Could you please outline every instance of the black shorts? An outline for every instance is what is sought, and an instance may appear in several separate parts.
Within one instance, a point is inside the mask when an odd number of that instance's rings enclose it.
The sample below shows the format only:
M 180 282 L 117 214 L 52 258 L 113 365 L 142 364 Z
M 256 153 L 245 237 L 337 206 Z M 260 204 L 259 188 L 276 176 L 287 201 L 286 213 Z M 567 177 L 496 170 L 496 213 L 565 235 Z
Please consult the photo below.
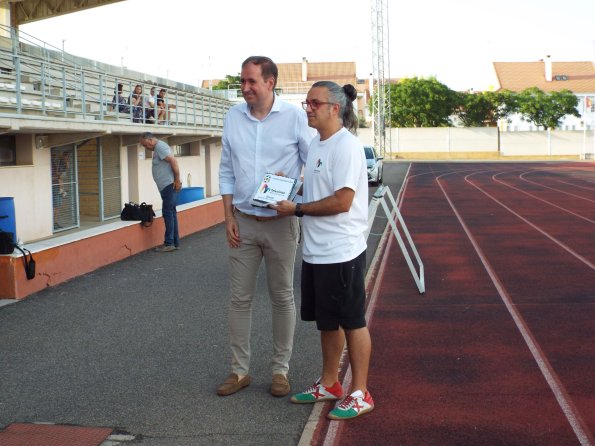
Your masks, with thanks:
M 318 330 L 337 330 L 339 326 L 345 329 L 358 329 L 366 326 L 365 313 L 365 280 L 366 250 L 353 260 L 342 263 L 328 264 L 311 264 L 303 261 L 302 266 L 301 293 L 301 319 L 305 321 L 316 321 Z

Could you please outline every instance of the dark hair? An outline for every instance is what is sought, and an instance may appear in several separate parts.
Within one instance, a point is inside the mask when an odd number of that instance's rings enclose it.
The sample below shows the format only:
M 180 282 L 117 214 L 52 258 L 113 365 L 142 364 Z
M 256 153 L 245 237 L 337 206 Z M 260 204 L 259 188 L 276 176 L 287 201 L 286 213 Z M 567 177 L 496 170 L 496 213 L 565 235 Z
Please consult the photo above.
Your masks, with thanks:
M 353 107 L 353 101 L 357 99 L 357 92 L 354 86 L 350 84 L 347 84 L 342 87 L 331 81 L 318 81 L 312 85 L 312 88 L 318 87 L 322 87 L 327 89 L 329 93 L 329 102 L 333 102 L 339 104 L 339 115 L 344 127 L 354 134 L 357 134 L 357 129 L 359 125 L 359 122 Z
M 147 140 L 152 139 L 154 138 L 154 134 L 151 132 L 146 132 L 142 133 L 140 140 Z
M 243 62 L 241 67 L 243 68 L 250 63 L 261 67 L 261 72 L 264 80 L 266 80 L 272 76 L 274 77 L 274 83 L 273 88 L 275 88 L 277 83 L 278 75 L 278 68 L 276 64 L 270 58 L 263 56 L 250 56 Z

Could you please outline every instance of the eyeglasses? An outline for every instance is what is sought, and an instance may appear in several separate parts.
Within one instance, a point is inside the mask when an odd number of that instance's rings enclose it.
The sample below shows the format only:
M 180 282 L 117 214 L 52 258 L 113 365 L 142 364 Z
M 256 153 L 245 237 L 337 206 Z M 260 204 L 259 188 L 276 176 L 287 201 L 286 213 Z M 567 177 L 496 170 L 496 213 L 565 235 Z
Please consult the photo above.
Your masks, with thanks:
M 309 105 L 312 110 L 317 110 L 321 105 L 325 104 L 334 105 L 338 103 L 328 102 L 324 102 L 316 100 L 309 101 L 307 100 L 302 102 L 301 102 L 303 109 L 306 110 Z

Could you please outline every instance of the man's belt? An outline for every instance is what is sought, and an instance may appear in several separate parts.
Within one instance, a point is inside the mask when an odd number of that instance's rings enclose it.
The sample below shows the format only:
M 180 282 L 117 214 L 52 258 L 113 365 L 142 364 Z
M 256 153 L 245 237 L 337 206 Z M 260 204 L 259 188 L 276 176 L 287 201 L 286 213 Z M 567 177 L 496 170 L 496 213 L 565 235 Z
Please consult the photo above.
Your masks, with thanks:
M 245 213 L 236 208 L 235 207 L 234 211 L 241 216 L 250 219 L 261 222 L 277 220 L 282 218 L 285 217 L 281 215 L 269 216 L 258 216 L 250 214 Z

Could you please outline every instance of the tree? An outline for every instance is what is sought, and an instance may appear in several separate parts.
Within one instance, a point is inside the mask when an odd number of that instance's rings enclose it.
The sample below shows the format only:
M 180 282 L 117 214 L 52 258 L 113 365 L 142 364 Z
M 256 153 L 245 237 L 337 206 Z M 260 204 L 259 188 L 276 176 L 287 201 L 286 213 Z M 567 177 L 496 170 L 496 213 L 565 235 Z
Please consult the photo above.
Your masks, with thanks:
M 218 82 L 218 84 L 213 86 L 213 90 L 226 90 L 230 89 L 234 90 L 238 90 L 240 85 L 240 74 L 236 75 L 226 75 L 225 79 Z
M 536 87 L 531 87 L 518 94 L 518 112 L 522 115 L 524 120 L 531 122 L 546 129 L 558 127 L 562 118 L 567 115 L 572 115 L 580 118 L 580 114 L 576 108 L 579 101 L 577 97 L 569 90 L 563 90 L 548 94 Z
M 398 127 L 443 127 L 451 125 L 450 117 L 459 105 L 459 99 L 456 93 L 433 77 L 426 79 L 414 77 L 402 80 L 396 84 L 390 84 L 390 94 L 386 95 L 391 107 L 391 125 Z
M 501 119 L 505 119 L 517 110 L 516 94 L 512 92 L 504 90 L 499 92 L 486 91 L 479 93 L 459 93 L 460 107 L 457 114 L 460 119 L 466 127 L 480 127 L 482 126 L 495 127 Z

